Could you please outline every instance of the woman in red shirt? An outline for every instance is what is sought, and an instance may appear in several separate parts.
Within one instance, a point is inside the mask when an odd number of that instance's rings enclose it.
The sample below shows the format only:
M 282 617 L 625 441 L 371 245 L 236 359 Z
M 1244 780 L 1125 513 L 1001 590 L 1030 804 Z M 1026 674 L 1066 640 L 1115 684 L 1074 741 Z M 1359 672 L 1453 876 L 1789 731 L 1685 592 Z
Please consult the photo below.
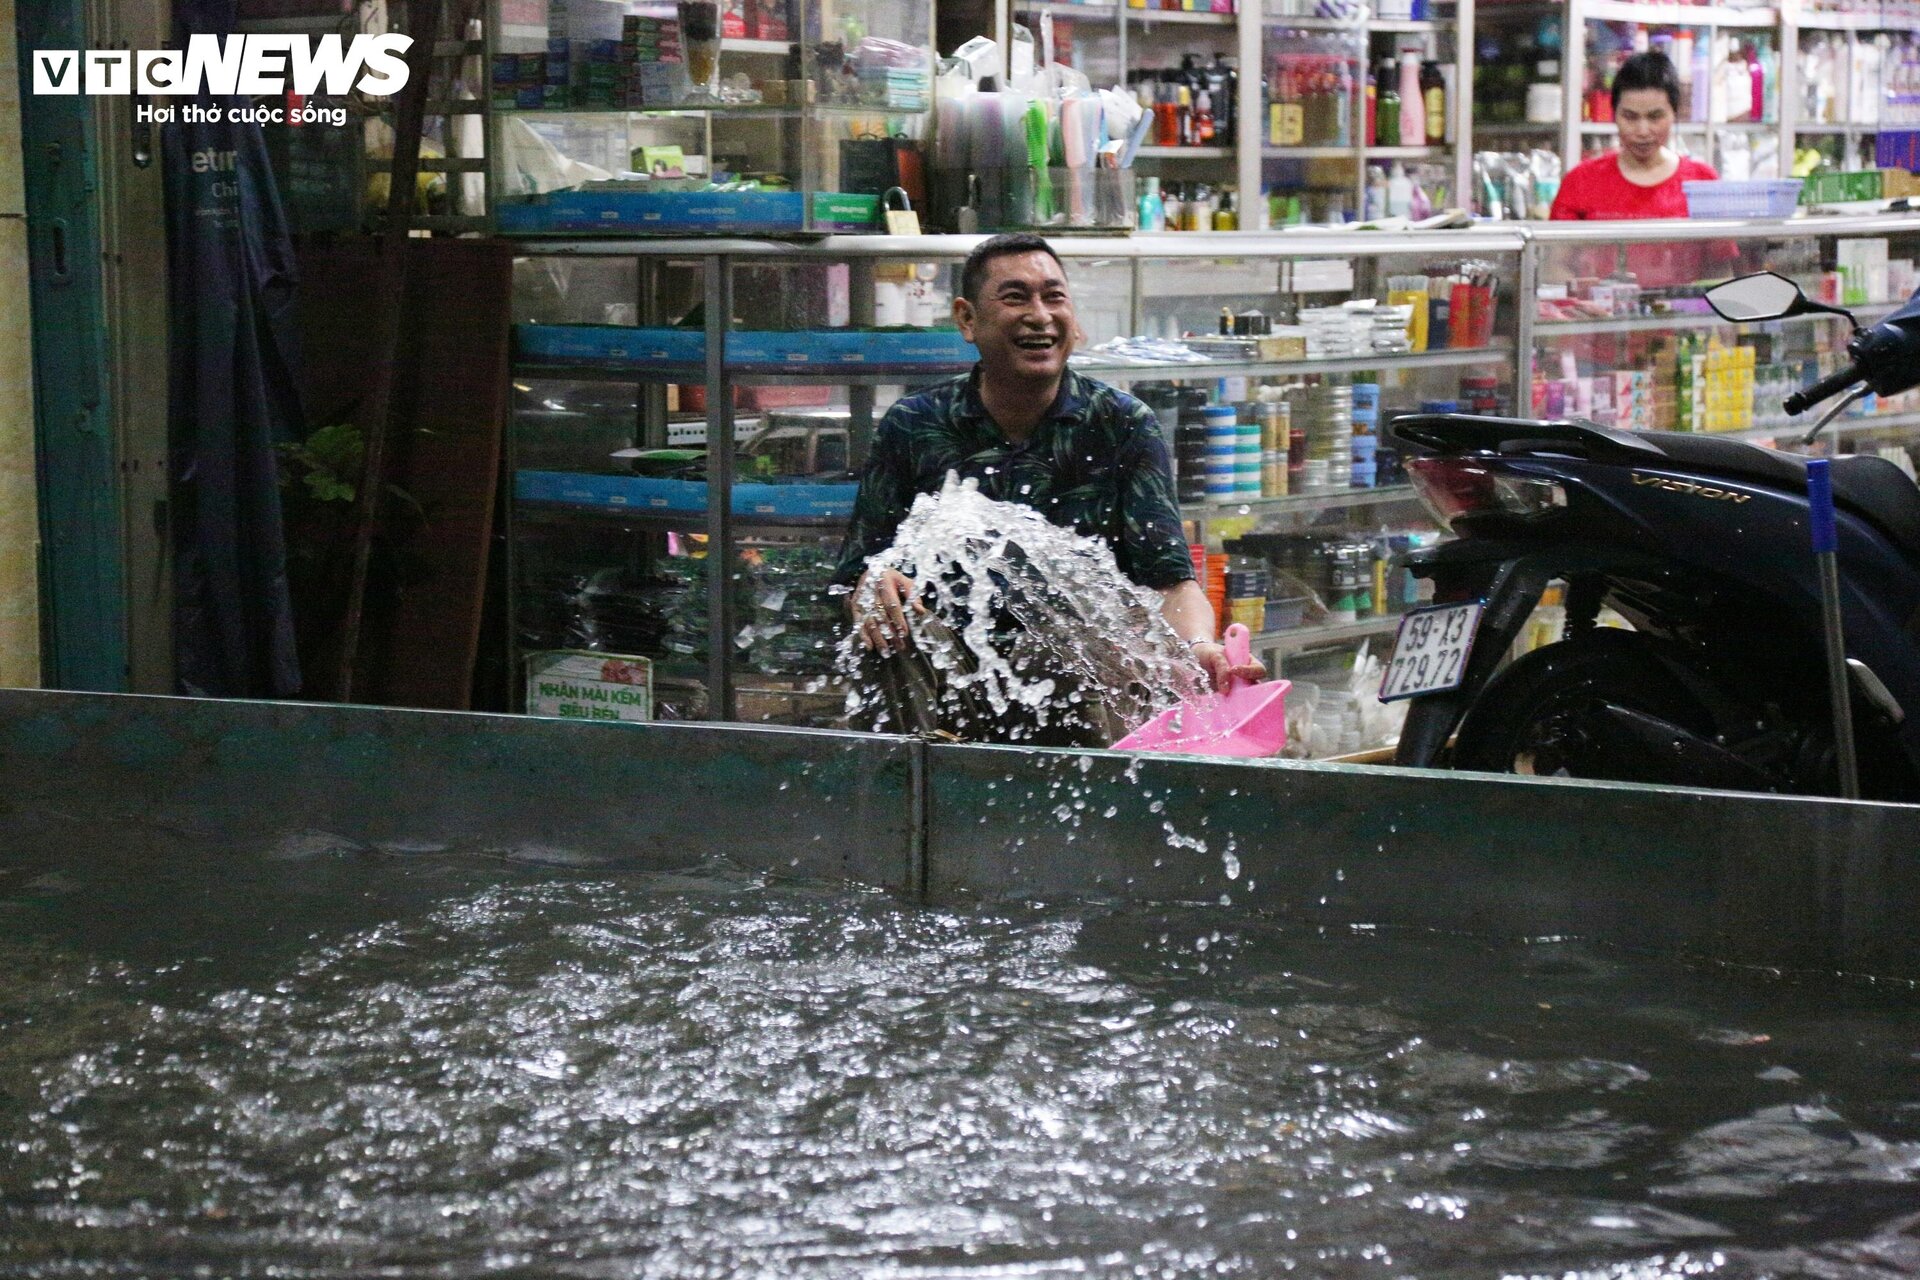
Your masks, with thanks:
M 1620 140 L 1620 149 L 1581 163 L 1565 176 L 1550 211 L 1552 220 L 1593 220 L 1683 218 L 1689 214 L 1683 182 L 1718 179 L 1712 167 L 1677 154 L 1669 145 L 1680 98 L 1680 86 L 1673 64 L 1663 53 L 1647 52 L 1628 58 L 1616 73 L 1611 91 Z M 1567 265 L 1580 268 L 1574 273 L 1604 277 L 1622 271 L 1647 288 L 1701 281 L 1734 252 L 1727 246 L 1685 241 L 1670 243 L 1639 243 L 1575 253 Z
M 1669 145 L 1680 101 L 1680 84 L 1672 63 L 1663 53 L 1647 52 L 1628 58 L 1614 77 L 1611 93 L 1620 149 L 1581 163 L 1564 177 L 1550 212 L 1554 220 L 1675 218 L 1688 216 L 1683 182 L 1718 179 L 1712 167 L 1677 154 Z

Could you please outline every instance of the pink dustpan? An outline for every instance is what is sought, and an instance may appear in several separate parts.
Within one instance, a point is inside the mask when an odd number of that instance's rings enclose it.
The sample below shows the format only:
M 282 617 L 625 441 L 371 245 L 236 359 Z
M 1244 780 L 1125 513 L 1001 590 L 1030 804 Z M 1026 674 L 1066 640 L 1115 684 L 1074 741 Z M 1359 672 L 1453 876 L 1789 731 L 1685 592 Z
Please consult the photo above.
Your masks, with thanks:
M 1285 696 L 1292 684 L 1281 679 L 1252 684 L 1236 678 L 1224 692 L 1203 694 L 1154 718 L 1115 744 L 1114 750 L 1178 753 L 1241 757 L 1261 757 L 1275 755 L 1286 743 Z M 1247 627 L 1236 623 L 1228 627 L 1224 643 L 1229 661 L 1237 667 L 1250 661 L 1250 636 Z

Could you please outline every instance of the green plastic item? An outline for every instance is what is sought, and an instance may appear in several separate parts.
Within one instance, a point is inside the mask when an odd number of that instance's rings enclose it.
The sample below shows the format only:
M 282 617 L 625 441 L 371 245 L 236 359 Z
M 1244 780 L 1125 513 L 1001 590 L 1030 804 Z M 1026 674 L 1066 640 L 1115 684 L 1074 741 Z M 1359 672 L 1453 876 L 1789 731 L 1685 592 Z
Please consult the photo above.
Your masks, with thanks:
M 1034 172 L 1034 222 L 1039 223 L 1050 222 L 1054 214 L 1054 201 L 1048 161 L 1048 147 L 1049 131 L 1045 105 L 1036 99 L 1029 103 L 1025 117 L 1025 131 L 1028 162 Z
M 880 201 L 877 195 L 861 193 L 817 192 L 812 194 L 812 223 L 815 228 L 858 230 L 872 230 L 880 220 Z

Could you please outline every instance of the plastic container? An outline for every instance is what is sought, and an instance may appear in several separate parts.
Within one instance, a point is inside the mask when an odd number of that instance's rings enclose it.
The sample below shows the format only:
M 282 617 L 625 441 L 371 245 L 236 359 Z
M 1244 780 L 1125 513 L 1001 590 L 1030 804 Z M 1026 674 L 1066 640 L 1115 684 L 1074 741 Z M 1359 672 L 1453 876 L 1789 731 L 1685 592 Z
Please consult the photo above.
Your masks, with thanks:
M 1115 744 L 1115 751 L 1146 751 L 1260 758 L 1276 754 L 1286 745 L 1285 696 L 1291 684 L 1284 679 L 1251 684 L 1235 679 L 1223 693 L 1202 695 L 1149 721 Z M 1236 623 L 1228 627 L 1223 638 L 1229 661 L 1238 666 L 1250 660 L 1250 631 L 1245 625 Z
M 1310 597 L 1301 596 L 1277 599 L 1267 598 L 1264 629 L 1269 632 L 1295 629 L 1303 625 L 1310 602 Z
M 1687 181 L 1682 184 L 1688 204 L 1688 216 L 1693 219 L 1788 218 L 1795 212 L 1804 183 L 1799 180 L 1758 180 Z

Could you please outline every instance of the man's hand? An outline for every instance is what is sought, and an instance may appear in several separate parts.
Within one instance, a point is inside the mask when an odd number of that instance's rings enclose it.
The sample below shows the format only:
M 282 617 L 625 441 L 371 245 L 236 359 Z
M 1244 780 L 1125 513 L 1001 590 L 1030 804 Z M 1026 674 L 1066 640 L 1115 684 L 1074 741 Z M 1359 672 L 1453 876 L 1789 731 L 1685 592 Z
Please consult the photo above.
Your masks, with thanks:
M 863 575 L 848 598 L 849 611 L 867 648 L 885 656 L 913 647 L 905 610 L 909 603 L 916 613 L 926 614 L 926 606 L 918 599 L 913 581 L 896 570 L 882 570 L 878 580 L 874 582 L 871 606 L 863 611 L 861 602 L 865 599 L 871 572 Z
M 1230 663 L 1223 645 L 1211 642 L 1201 642 L 1190 647 L 1194 659 L 1207 674 L 1215 692 L 1224 692 L 1232 679 L 1240 679 L 1251 683 L 1263 680 L 1267 674 L 1263 664 L 1251 657 L 1246 665 L 1235 666 Z

